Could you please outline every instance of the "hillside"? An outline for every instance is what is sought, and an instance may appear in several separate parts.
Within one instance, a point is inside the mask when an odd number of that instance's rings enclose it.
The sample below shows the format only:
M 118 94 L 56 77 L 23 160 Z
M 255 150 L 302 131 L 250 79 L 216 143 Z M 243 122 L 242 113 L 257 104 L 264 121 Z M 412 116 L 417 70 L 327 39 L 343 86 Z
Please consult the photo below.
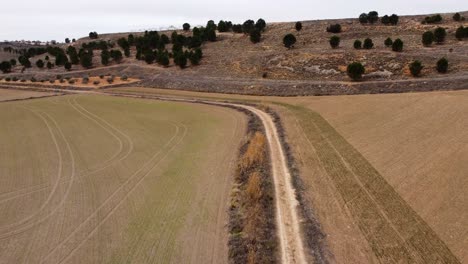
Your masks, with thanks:
M 444 14 L 442 23 L 425 25 L 421 23 L 425 16 L 410 16 L 400 17 L 398 26 L 390 26 L 379 23 L 362 25 L 357 18 L 351 19 L 302 21 L 303 29 L 297 33 L 294 27 L 295 23 L 269 23 L 262 35 L 260 43 L 252 44 L 248 35 L 233 33 L 217 33 L 217 42 L 206 42 L 202 45 L 203 57 L 200 65 L 181 69 L 171 61 L 169 67 L 163 67 L 156 64 L 149 64 L 135 59 L 136 53 L 135 47 L 131 47 L 130 57 L 124 57 L 120 64 L 112 63 L 104 68 L 100 63 L 100 50 L 94 52 L 93 68 L 89 70 L 73 65 L 72 71 L 67 73 L 63 67 L 57 67 L 50 70 L 44 70 L 33 67 L 23 72 L 24 78 L 30 78 L 33 74 L 37 79 L 46 78 L 65 73 L 77 77 L 87 74 L 123 74 L 141 79 L 144 86 L 236 93 L 289 95 L 322 94 L 401 92 L 409 90 L 468 89 L 466 77 L 468 70 L 468 44 L 467 40 L 460 41 L 455 38 L 455 31 L 460 25 L 468 27 L 467 21 L 457 22 L 452 19 L 453 14 Z M 447 30 L 447 36 L 444 44 L 424 47 L 421 42 L 422 33 L 442 26 Z M 346 73 L 346 65 L 356 61 L 360 62 L 367 68 L 362 83 L 351 82 Z M 391 48 L 385 46 L 384 42 L 388 37 L 394 39 L 401 38 L 404 43 L 403 52 L 393 52 Z M 421 61 L 424 66 L 420 79 L 412 77 L 407 65 L 415 60 Z M 375 45 L 371 50 L 354 49 L 353 44 L 356 39 L 363 40 L 370 37 Z M 437 61 L 445 56 L 449 62 L 449 72 L 445 74 L 437 73 L 435 66 Z M 292 49 L 285 48 L 282 43 L 283 37 L 291 32 L 297 37 L 297 42 Z M 128 33 L 99 35 L 99 39 L 116 43 L 118 38 L 129 36 Z M 337 35 L 342 39 L 339 48 L 335 49 L 330 48 L 329 40 L 332 35 Z M 336 34 L 326 32 L 327 26 L 337 23 L 342 26 L 342 33 Z M 70 45 L 77 47 L 92 40 L 85 37 Z M 45 54 L 30 59 L 34 66 L 36 60 L 45 58 Z M 177 32 L 188 37 L 193 33 L 181 31 Z M 17 66 L 12 73 L 21 72 L 21 67 Z M 433 85 L 427 88 L 427 81 L 432 81 Z M 468 12 L 461 12 L 463 16 L 468 17 Z M 161 32 L 170 36 L 172 32 Z M 170 50 L 172 43 L 165 47 Z M 143 33 L 132 33 L 137 36 Z M 62 44 L 63 49 L 68 45 Z

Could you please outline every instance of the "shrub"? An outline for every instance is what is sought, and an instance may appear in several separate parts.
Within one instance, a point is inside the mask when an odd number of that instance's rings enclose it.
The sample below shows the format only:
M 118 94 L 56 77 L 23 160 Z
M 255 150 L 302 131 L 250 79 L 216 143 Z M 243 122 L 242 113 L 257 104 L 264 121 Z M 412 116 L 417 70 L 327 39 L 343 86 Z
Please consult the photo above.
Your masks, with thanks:
M 396 52 L 402 52 L 403 50 L 403 48 L 404 44 L 402 40 L 398 38 L 398 39 L 395 40 L 392 45 L 392 50 Z
M 105 75 L 102 74 L 100 75 L 99 76 L 100 79 L 104 79 Z
M 72 79 L 67 82 L 70 84 L 75 84 L 75 80 Z
M 292 47 L 293 47 L 293 46 L 296 42 L 297 41 L 295 36 L 292 34 L 288 34 L 284 36 L 283 41 L 284 46 L 288 48 L 288 49 Z
M 56 75 L 56 78 L 57 80 L 62 79 L 62 75 Z
M 296 22 L 295 27 L 296 31 L 301 31 L 302 29 L 302 23 L 300 22 Z
M 250 32 L 250 39 L 252 43 L 256 43 L 260 42 L 261 38 L 261 31 L 259 29 L 255 29 Z
M 255 28 L 263 32 L 264 31 L 266 27 L 266 23 L 264 19 L 260 18 L 260 20 L 259 18 L 255 24 Z
M 455 35 L 458 40 L 462 40 L 467 37 L 467 28 L 466 30 L 463 26 L 459 26 L 461 27 L 457 28 Z
M 372 24 L 378 21 L 379 17 L 378 12 L 376 11 L 372 11 L 368 13 L 367 18 L 368 18 L 368 22 Z
M 111 50 L 110 53 L 110 57 L 115 61 L 118 63 L 120 63 L 123 58 L 123 55 L 121 51 L 119 50 Z
M 387 15 L 383 16 L 381 19 L 381 23 L 385 25 L 391 24 L 390 23 L 390 17 Z
M 187 63 L 187 58 L 184 53 L 181 52 L 179 53 L 174 54 L 174 63 L 180 67 L 182 69 L 184 69 L 186 67 Z
M 127 81 L 128 80 L 128 76 L 127 75 L 123 75 L 121 78 L 122 81 Z
M 11 71 L 12 66 L 11 63 L 9 61 L 4 61 L 0 63 L 0 70 L 4 73 L 12 72 Z
M 53 84 L 55 83 L 55 79 L 53 79 L 49 80 L 50 83 Z
M 357 49 L 361 49 L 362 47 L 362 42 L 359 40 L 355 40 L 354 43 L 354 48 Z
M 420 74 L 423 68 L 423 66 L 421 62 L 417 60 L 416 60 L 409 65 L 409 69 L 411 73 L 414 77 L 418 77 Z
M 453 15 L 453 20 L 458 22 L 462 20 L 462 16 L 457 12 L 457 13 Z
M 431 31 L 425 31 L 427 32 L 423 33 L 422 38 L 422 42 L 424 46 L 428 46 L 432 45 L 432 44 L 434 40 L 434 33 Z
M 100 83 L 101 82 L 97 80 L 92 83 L 95 85 L 99 85 Z
M 191 27 L 189 23 L 184 23 L 183 26 L 183 30 L 185 31 L 189 31 Z
M 61 83 L 64 83 L 65 81 L 66 80 L 62 78 L 58 81 Z
M 15 75 L 12 79 L 12 81 L 16 82 L 17 80 L 18 82 L 18 79 Z
M 340 43 L 340 37 L 336 36 L 332 36 L 329 41 L 330 45 L 333 49 L 338 48 Z
M 11 80 L 11 78 L 10 77 L 7 77 L 6 76 L 5 81 L 10 82 Z
M 331 25 L 327 27 L 326 31 L 330 33 L 341 33 L 342 29 L 341 25 L 339 24 L 333 24 L 335 25 Z
M 441 58 L 437 63 L 436 68 L 439 73 L 446 73 L 448 70 L 448 60 L 445 58 Z
M 114 82 L 114 77 L 110 76 L 112 77 L 108 77 L 107 80 L 108 83 L 111 84 Z
M 372 49 L 374 45 L 372 40 L 370 38 L 366 38 L 364 41 L 363 48 L 366 49 Z
M 64 66 L 64 68 L 68 71 L 70 71 L 72 67 L 72 64 L 70 62 L 66 62 Z
M 48 64 L 46 65 L 48 69 L 50 69 L 54 67 L 54 63 L 53 65 L 50 61 L 46 63 Z
M 85 76 L 87 77 L 83 77 L 82 80 L 82 84 L 88 84 L 89 82 L 89 77 Z
M 359 17 L 359 21 L 361 24 L 365 24 L 368 23 L 368 17 L 366 13 L 362 13 Z
M 26 79 L 21 79 L 20 82 L 26 82 Z
M 387 47 L 391 47 L 393 43 L 393 40 L 389 37 L 384 41 L 384 45 Z
M 399 16 L 395 14 L 392 14 L 390 17 L 390 24 L 393 25 L 397 25 L 399 21 Z
M 438 23 L 442 22 L 443 19 L 441 15 L 440 14 L 436 14 L 436 15 L 425 17 L 424 21 L 422 22 L 426 24 L 431 24 Z
M 12 59 L 11 58 L 10 63 L 12 66 L 16 66 L 17 63 L 16 59 Z
M 37 79 L 35 77 L 31 77 L 30 81 L 33 82 L 37 82 Z
M 36 65 L 37 67 L 42 69 L 44 66 L 45 65 L 43 60 L 40 59 L 36 61 Z
M 90 32 L 89 34 L 89 38 L 92 39 L 97 39 L 98 37 L 98 33 L 96 32 Z
M 347 73 L 349 77 L 353 80 L 357 81 L 362 79 L 362 76 L 365 72 L 365 68 L 361 63 L 357 62 L 352 62 L 354 63 L 349 64 L 347 68 Z
M 101 55 L 101 64 L 106 66 L 107 65 L 109 64 L 110 55 L 108 50 L 102 50 Z
M 437 44 L 442 44 L 445 40 L 446 34 L 446 30 L 444 28 L 440 27 L 439 27 L 434 30 L 434 39 Z

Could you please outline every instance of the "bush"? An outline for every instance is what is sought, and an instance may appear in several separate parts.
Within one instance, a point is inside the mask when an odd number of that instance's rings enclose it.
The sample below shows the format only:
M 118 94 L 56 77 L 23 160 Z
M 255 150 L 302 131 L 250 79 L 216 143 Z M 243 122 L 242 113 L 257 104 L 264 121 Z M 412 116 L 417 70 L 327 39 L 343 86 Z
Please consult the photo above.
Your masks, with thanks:
M 189 31 L 191 27 L 189 23 L 184 23 L 183 26 L 183 30 L 185 31 Z
M 87 77 L 83 77 L 82 80 L 82 84 L 88 84 L 89 82 L 89 77 L 85 76 Z
M 302 23 L 300 22 L 296 22 L 295 27 L 296 31 L 301 31 L 302 29 Z
M 35 77 L 31 77 L 30 81 L 33 82 L 37 82 L 37 79 Z
M 432 44 L 434 40 L 434 35 L 432 31 L 425 31 L 427 32 L 423 33 L 422 38 L 422 42 L 424 46 L 428 46 L 432 45 Z
M 398 39 L 395 40 L 392 45 L 392 50 L 396 52 L 402 52 L 403 50 L 403 48 L 404 44 L 402 40 L 398 38 Z
M 47 61 L 47 65 L 46 65 L 48 69 L 50 69 L 54 67 L 54 64 L 49 61 L 48 63 Z
M 4 73 L 12 72 L 11 71 L 12 66 L 11 63 L 9 61 L 4 61 L 0 63 L 0 70 Z
M 364 41 L 363 48 L 366 49 L 372 49 L 374 45 L 372 40 L 370 38 L 366 38 Z
M 446 34 L 446 30 L 444 28 L 440 27 L 439 27 L 434 30 L 434 39 L 437 44 L 442 44 L 445 40 Z
M 123 75 L 121 78 L 122 81 L 127 81 L 128 80 L 128 76 L 127 75 Z
M 387 47 L 391 47 L 393 43 L 393 40 L 389 37 L 384 41 L 384 45 Z
M 101 75 L 103 74 L 99 75 L 100 80 L 101 79 L 104 79 L 105 75 Z
M 20 82 L 26 82 L 26 79 L 21 79 Z
M 445 58 L 441 58 L 437 63 L 436 68 L 439 73 L 446 73 L 448 70 L 448 60 Z
M 333 49 L 338 48 L 340 43 L 340 37 L 336 36 L 332 36 L 329 41 L 330 45 Z
M 392 14 L 390 17 L 390 24 L 393 25 L 397 25 L 399 21 L 399 16 L 395 14 Z
M 259 18 L 255 24 L 255 28 L 263 32 L 264 30 L 265 32 L 266 24 L 266 23 L 264 19 L 260 18 L 260 20 Z
M 50 81 L 49 79 L 49 83 L 54 84 L 56 80 L 55 79 L 51 79 Z
M 58 81 L 61 83 L 64 83 L 65 81 L 66 80 L 62 78 Z
M 15 75 L 12 79 L 12 81 L 16 82 L 17 80 L 18 82 L 18 79 Z
M 378 12 L 374 11 L 370 11 L 372 12 L 369 12 L 367 16 L 368 20 L 368 22 L 372 24 L 378 21 L 379 17 Z
M 62 79 L 62 75 L 56 75 L 56 78 L 57 80 Z
M 114 82 L 114 77 L 110 76 L 112 77 L 108 77 L 107 80 L 108 83 L 111 84 Z
M 10 82 L 11 80 L 11 78 L 10 77 L 7 77 L 6 76 L 5 81 Z
M 261 33 L 259 29 L 255 29 L 250 32 L 250 39 L 252 43 L 256 43 L 260 42 L 261 38 Z
M 40 59 L 36 61 L 36 65 L 37 67 L 42 69 L 45 65 L 43 60 Z
M 362 13 L 359 17 L 359 21 L 361 24 L 365 24 L 368 23 L 368 17 L 366 13 Z
M 70 62 L 66 62 L 64 66 L 64 68 L 68 71 L 70 71 L 72 67 L 72 64 Z
M 381 19 L 381 23 L 385 25 L 391 24 L 390 23 L 390 17 L 387 15 L 383 16 Z
M 467 28 L 462 27 L 464 26 L 459 26 L 461 27 L 457 28 L 455 35 L 458 40 L 462 40 L 467 37 L 468 37 L 467 34 Z
M 362 47 L 362 42 L 359 40 L 355 40 L 354 44 L 354 48 L 357 49 L 361 49 Z
M 97 80 L 92 83 L 95 85 L 99 85 L 100 83 L 101 82 Z
M 89 38 L 92 39 L 97 39 L 98 37 L 98 33 L 96 32 L 90 32 L 89 34 Z
M 442 22 L 443 19 L 441 15 L 440 14 L 436 14 L 436 15 L 425 17 L 424 21 L 422 22 L 425 24 L 433 24 Z
M 293 47 L 293 46 L 296 42 L 297 41 L 295 36 L 292 34 L 288 34 L 284 36 L 283 41 L 284 46 L 288 48 L 288 49 L 292 47 Z
M 453 20 L 458 22 L 461 21 L 462 21 L 462 16 L 458 13 L 456 13 L 455 15 L 454 13 Z
M 357 62 L 352 62 L 354 63 L 349 64 L 347 68 L 347 73 L 349 77 L 353 80 L 361 80 L 362 78 L 362 76 L 365 72 L 365 68 L 361 63 Z
M 341 33 L 342 29 L 341 25 L 339 24 L 333 24 L 335 25 L 331 25 L 327 27 L 326 31 L 330 33 Z
M 70 84 L 75 84 L 75 80 L 72 79 L 67 82 Z
M 421 62 L 417 60 L 416 60 L 409 65 L 409 69 L 411 73 L 414 77 L 418 77 L 420 74 L 423 68 L 423 66 Z

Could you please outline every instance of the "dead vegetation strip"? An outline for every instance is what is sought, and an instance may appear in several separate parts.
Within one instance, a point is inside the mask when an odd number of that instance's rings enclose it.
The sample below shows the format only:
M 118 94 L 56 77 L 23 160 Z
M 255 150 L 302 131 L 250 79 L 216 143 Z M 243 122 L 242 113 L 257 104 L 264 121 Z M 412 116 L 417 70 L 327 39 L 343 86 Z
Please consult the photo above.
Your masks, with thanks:
M 274 189 L 269 163 L 268 148 L 261 121 L 255 114 L 243 109 L 238 109 L 246 114 L 249 118 L 247 135 L 245 143 L 241 147 L 235 176 L 229 211 L 229 263 L 278 263 L 278 258 L 277 251 L 278 245 L 278 241 L 276 233 L 276 228 L 274 198 Z
M 321 163 L 342 197 L 344 204 L 349 210 L 353 218 L 370 245 L 374 253 L 381 262 L 386 263 L 460 263 L 447 246 L 413 209 L 409 206 L 364 157 L 337 132 L 330 124 L 317 113 L 302 107 L 296 106 L 284 105 L 298 117 L 302 128 L 311 145 L 316 151 Z
M 326 240 L 326 235 L 323 231 L 320 223 L 317 218 L 313 209 L 311 206 L 312 202 L 307 200 L 304 193 L 305 191 L 304 184 L 300 176 L 300 172 L 297 166 L 290 147 L 286 139 L 285 130 L 280 117 L 273 109 L 267 107 L 266 112 L 272 116 L 278 130 L 278 134 L 286 156 L 288 166 L 292 176 L 292 182 L 296 192 L 296 198 L 299 203 L 299 211 L 301 219 L 301 226 L 309 255 L 313 257 L 314 263 L 329 263 L 329 260 L 332 259 L 332 254 L 328 248 Z

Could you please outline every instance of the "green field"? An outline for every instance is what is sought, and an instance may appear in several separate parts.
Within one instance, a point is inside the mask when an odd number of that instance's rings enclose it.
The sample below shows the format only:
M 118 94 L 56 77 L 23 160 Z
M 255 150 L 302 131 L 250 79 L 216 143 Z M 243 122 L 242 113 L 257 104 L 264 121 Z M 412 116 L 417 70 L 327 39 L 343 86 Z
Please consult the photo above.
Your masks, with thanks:
M 227 261 L 227 210 L 234 163 L 239 145 L 245 131 L 246 121 L 242 114 L 232 110 L 213 106 L 89 95 L 81 96 L 74 95 L 0 104 L 0 120 L 3 128 L 0 137 L 0 229 L 0 254 L 2 263 L 146 263 L 150 262 L 165 263 L 222 263 Z

